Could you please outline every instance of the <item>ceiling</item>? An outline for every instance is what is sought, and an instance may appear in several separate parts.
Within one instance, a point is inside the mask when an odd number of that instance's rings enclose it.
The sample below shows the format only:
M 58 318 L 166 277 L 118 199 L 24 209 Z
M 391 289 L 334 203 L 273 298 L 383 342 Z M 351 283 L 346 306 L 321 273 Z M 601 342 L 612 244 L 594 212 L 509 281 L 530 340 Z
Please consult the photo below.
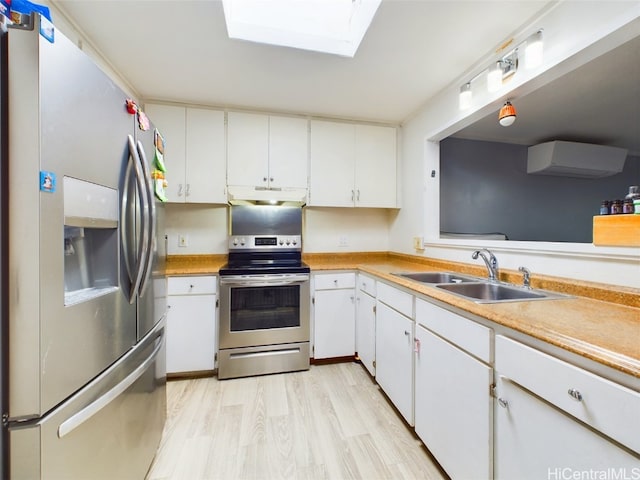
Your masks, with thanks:
M 640 35 L 594 60 L 527 95 L 513 100 L 518 114 L 516 122 L 511 126 L 506 128 L 499 125 L 496 112 L 457 132 L 453 137 L 527 145 L 532 145 L 553 140 L 561 140 L 600 144 L 625 148 L 635 155 L 640 155 Z
M 221 0 L 50 0 L 127 81 L 143 99 L 311 115 L 397 124 L 408 118 L 424 103 L 454 81 L 479 60 L 537 15 L 550 2 L 539 0 L 466 1 L 448 0 L 383 0 L 354 59 L 228 39 Z

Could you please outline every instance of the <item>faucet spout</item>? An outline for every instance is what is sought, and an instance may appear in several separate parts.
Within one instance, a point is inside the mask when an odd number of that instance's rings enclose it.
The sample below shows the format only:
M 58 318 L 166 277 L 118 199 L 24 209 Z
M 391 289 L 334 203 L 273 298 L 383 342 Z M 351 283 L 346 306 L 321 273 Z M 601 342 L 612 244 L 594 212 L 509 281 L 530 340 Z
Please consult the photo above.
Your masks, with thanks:
M 495 281 L 499 280 L 499 270 L 497 258 L 495 256 L 492 252 L 485 248 L 481 249 L 473 252 L 472 257 L 474 260 L 481 256 L 486 266 L 488 274 L 488 279 L 491 281 Z

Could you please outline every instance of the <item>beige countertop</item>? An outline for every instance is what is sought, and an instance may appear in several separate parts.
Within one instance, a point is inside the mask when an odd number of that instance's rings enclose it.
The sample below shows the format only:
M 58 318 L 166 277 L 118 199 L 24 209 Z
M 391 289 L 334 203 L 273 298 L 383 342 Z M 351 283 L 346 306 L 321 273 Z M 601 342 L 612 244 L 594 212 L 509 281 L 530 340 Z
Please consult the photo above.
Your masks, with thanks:
M 165 272 L 167 276 L 198 275 L 208 275 L 217 274 L 220 268 L 227 263 L 227 254 L 221 254 L 219 255 L 169 255 L 166 262 Z
M 568 294 L 573 297 L 557 299 L 480 304 L 435 288 L 393 275 L 398 272 L 419 271 L 452 271 L 485 277 L 485 268 L 461 263 L 432 260 L 414 256 L 382 252 L 361 254 L 304 254 L 303 259 L 311 268 L 312 272 L 336 270 L 358 270 L 397 284 L 425 296 L 434 298 L 460 309 L 613 368 L 627 374 L 640 378 L 640 289 L 635 289 L 532 274 L 532 287 Z M 226 261 L 226 255 L 197 255 L 193 256 L 170 256 L 167 262 L 167 275 L 215 274 Z M 502 271 L 500 280 L 520 284 L 522 275 L 512 271 Z

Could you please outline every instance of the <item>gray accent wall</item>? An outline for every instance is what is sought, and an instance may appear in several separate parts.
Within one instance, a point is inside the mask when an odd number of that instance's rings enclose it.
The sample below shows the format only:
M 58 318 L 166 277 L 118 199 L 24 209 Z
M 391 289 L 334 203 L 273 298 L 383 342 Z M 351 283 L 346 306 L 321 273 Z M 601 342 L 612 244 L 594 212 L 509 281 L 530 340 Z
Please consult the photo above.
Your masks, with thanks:
M 468 234 L 504 233 L 509 240 L 592 243 L 592 217 L 598 214 L 602 200 L 623 199 L 628 192 L 629 185 L 640 185 L 640 156 L 628 156 L 623 170 L 620 174 L 600 179 L 589 179 L 526 174 L 527 146 L 452 138 L 448 138 L 440 142 L 440 220 L 441 232 Z

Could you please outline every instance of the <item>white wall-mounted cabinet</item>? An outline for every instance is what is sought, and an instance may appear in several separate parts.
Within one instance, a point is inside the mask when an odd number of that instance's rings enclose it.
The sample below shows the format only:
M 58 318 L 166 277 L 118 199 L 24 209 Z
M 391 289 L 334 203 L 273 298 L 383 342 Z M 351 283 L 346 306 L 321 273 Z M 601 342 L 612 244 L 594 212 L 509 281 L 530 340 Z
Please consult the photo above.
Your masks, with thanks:
M 168 374 L 204 371 L 211 371 L 215 368 L 217 309 L 217 276 L 185 276 L 183 277 L 168 277 L 167 350 L 166 357 L 167 369 Z
M 310 125 L 310 206 L 341 207 L 395 208 L 397 204 L 396 179 L 397 151 L 397 130 L 392 127 L 344 123 L 316 120 L 311 120 Z
M 620 472 L 640 472 L 640 414 L 640 393 L 615 383 L 506 337 L 497 335 L 495 344 L 496 392 L 495 475 L 497 479 L 556 477 L 578 472 Z
M 169 105 L 147 104 L 144 110 L 166 140 L 164 159 L 167 170 L 166 175 L 167 184 L 166 193 L 169 202 L 180 203 L 226 203 L 226 176 L 225 115 L 223 111 Z
M 363 274 L 358 274 L 357 282 L 356 305 L 356 351 L 360 360 L 372 376 L 375 376 L 375 340 L 376 336 L 375 332 L 376 316 L 376 279 Z
M 421 299 L 416 299 L 415 397 L 415 432 L 430 450 L 451 478 L 491 478 L 493 470 L 492 451 L 492 422 L 493 400 L 490 394 L 490 388 L 493 382 L 493 368 L 489 365 L 492 339 L 490 329 Z
M 308 121 L 303 118 L 278 116 L 239 112 L 228 112 L 228 134 L 227 183 L 231 186 L 272 189 L 306 189 L 308 180 Z
M 313 274 L 313 281 L 314 286 L 313 301 L 314 347 L 314 359 L 320 359 L 353 356 L 355 352 L 355 272 L 340 272 L 332 273 Z
M 414 424 L 413 354 L 414 344 L 413 296 L 405 292 L 378 281 L 376 288 L 377 292 L 375 341 L 376 369 L 376 380 L 405 419 L 410 425 Z

